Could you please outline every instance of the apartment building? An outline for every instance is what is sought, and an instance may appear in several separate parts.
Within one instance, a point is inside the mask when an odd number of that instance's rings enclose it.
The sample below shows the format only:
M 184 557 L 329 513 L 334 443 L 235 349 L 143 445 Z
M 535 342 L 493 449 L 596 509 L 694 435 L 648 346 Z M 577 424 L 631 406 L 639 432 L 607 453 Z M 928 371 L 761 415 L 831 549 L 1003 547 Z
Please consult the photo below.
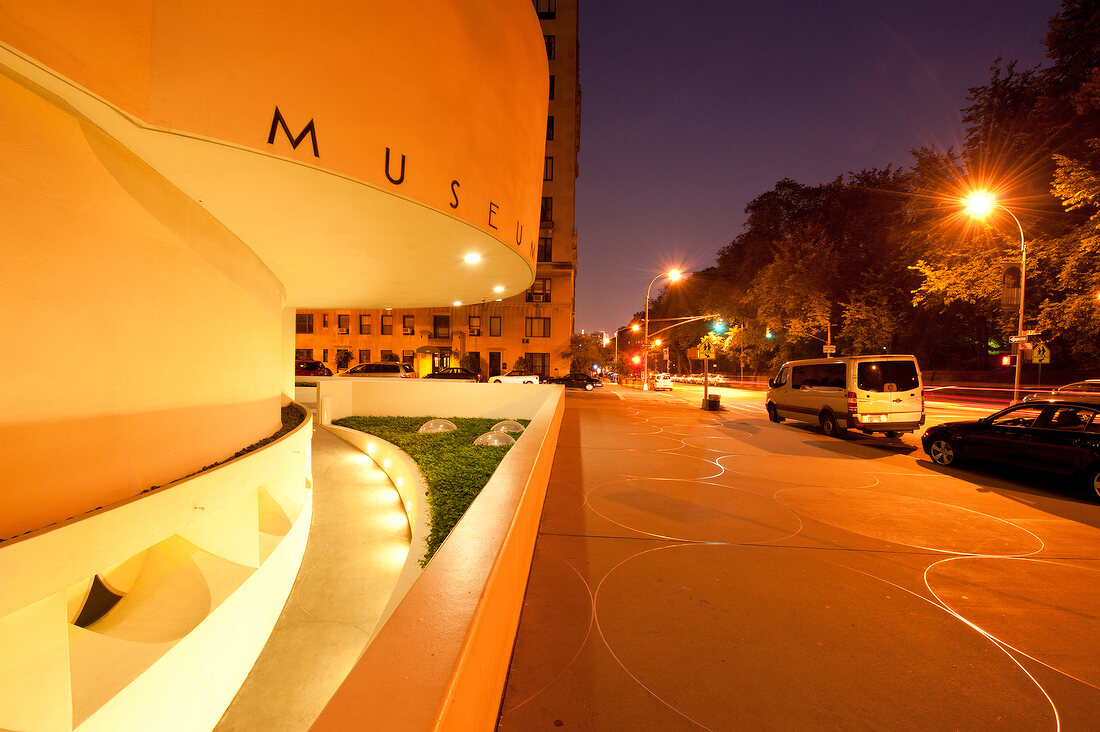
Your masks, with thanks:
M 509 371 L 521 357 L 528 370 L 546 377 L 569 372 L 568 351 L 574 326 L 577 235 L 575 224 L 575 183 L 578 171 L 581 98 L 578 51 L 578 0 L 532 0 L 543 30 L 549 69 L 546 142 L 535 271 L 527 292 L 498 300 L 447 304 L 435 308 L 298 309 L 296 318 L 295 353 L 298 360 L 321 360 L 336 373 L 360 362 L 396 359 L 411 364 L 420 376 L 450 365 L 460 365 L 488 376 Z

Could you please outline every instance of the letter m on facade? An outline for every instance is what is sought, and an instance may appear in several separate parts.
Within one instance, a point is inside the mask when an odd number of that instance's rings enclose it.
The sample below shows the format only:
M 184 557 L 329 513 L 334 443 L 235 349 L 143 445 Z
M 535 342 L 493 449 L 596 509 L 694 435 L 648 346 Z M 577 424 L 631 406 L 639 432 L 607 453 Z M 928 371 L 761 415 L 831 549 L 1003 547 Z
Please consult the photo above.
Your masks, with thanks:
M 287 124 L 278 107 L 276 105 L 267 143 L 274 144 L 275 139 L 278 129 L 281 128 L 291 143 L 293 149 L 296 149 L 306 136 L 308 134 L 311 140 L 313 152 L 314 156 L 319 158 L 319 154 L 314 123 L 313 118 L 297 136 L 293 136 Z

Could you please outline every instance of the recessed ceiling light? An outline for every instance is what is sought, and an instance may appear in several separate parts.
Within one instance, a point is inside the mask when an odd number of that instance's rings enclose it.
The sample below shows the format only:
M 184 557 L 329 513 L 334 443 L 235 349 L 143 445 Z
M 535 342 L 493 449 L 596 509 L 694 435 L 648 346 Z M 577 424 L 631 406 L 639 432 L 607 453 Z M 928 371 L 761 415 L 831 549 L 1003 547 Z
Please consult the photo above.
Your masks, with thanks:
M 454 307 L 461 306 L 462 304 L 462 302 L 457 300 L 452 303 Z
M 465 255 L 464 261 L 469 264 L 475 264 L 481 262 L 481 254 L 474 252 L 472 252 Z
M 504 287 L 500 285 L 496 285 L 498 286 L 494 286 L 493 290 L 495 293 L 499 293 L 504 291 Z

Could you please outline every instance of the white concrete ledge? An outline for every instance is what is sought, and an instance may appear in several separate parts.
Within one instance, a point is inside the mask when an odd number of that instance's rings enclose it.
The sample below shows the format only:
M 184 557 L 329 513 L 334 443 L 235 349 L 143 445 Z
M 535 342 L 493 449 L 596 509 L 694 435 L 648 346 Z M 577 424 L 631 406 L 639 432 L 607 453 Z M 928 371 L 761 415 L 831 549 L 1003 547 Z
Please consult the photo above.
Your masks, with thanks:
M 376 729 L 396 730 L 491 729 L 495 725 L 523 599 L 544 498 L 564 409 L 563 389 L 559 386 L 422 383 L 411 382 L 379 384 L 379 380 L 335 380 L 321 384 L 320 397 L 325 421 L 356 413 L 410 416 L 525 418 L 533 420 L 441 547 L 401 599 L 314 726 L 316 730 Z
M 279 440 L 217 467 L 70 522 L 0 545 L 0 704 L 0 728 L 28 730 L 211 729 L 237 691 L 267 639 L 297 573 L 308 534 L 312 505 L 310 470 L 311 415 L 301 406 L 305 421 Z M 122 598 L 107 614 L 84 629 L 72 623 L 84 601 L 92 576 L 115 579 Z

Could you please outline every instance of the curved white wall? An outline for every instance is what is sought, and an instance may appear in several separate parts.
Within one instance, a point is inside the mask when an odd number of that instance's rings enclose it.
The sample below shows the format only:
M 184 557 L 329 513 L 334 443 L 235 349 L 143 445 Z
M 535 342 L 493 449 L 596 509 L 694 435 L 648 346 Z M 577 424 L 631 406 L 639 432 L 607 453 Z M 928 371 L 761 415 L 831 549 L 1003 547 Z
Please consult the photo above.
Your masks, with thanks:
M 188 475 L 277 430 L 281 389 L 281 285 L 255 255 L 204 210 L 130 153 L 49 97 L 0 75 L 0 202 L 4 265 L 0 269 L 0 316 L 5 324 L 5 358 L 0 361 L 5 406 L 0 417 L 0 455 L 6 490 L 0 492 L 0 537 L 4 539 L 72 517 Z

